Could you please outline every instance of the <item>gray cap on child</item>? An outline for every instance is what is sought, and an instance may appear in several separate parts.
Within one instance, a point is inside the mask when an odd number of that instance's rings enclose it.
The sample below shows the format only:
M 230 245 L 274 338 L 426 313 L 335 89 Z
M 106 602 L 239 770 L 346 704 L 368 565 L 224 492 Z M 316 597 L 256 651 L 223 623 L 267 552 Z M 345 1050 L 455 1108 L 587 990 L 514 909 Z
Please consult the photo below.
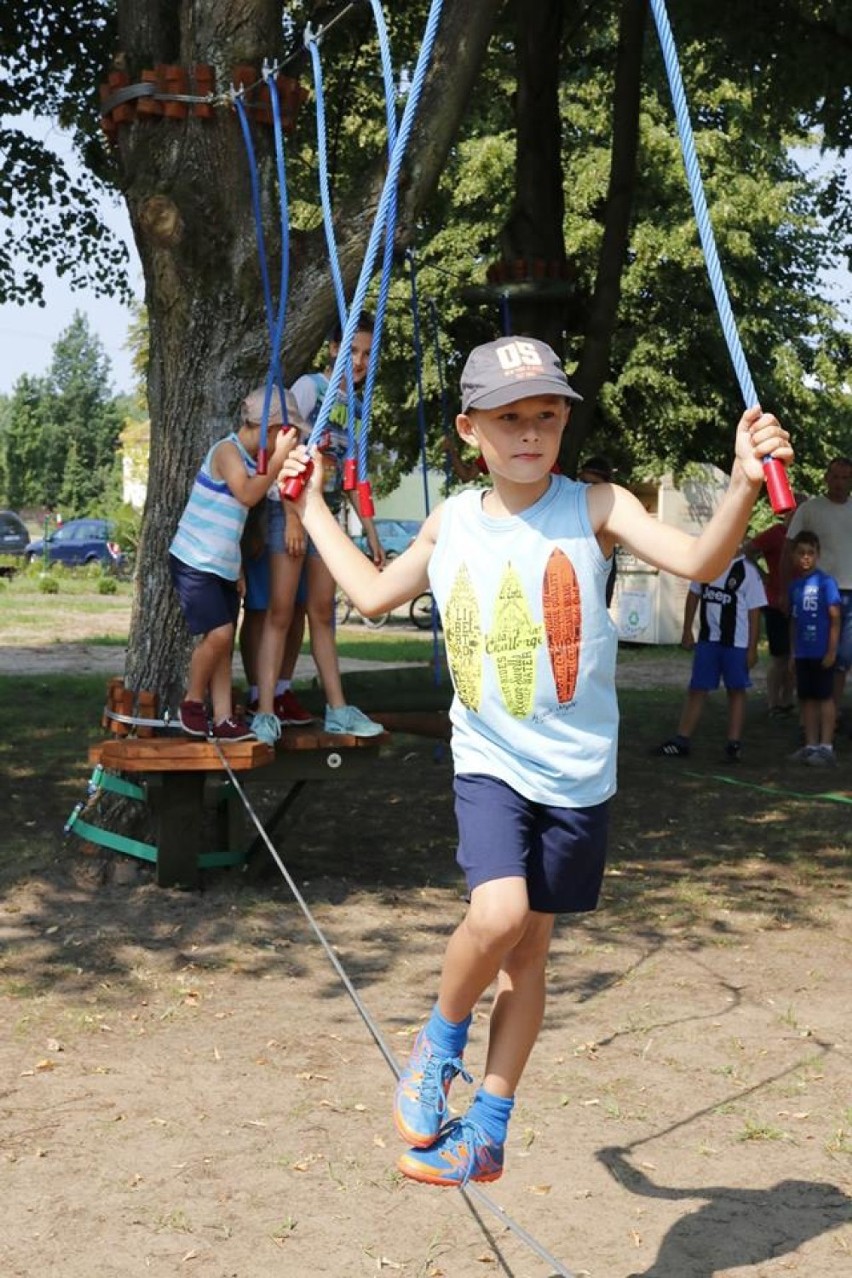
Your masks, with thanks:
M 266 387 L 260 386 L 251 391 L 242 402 L 241 415 L 244 422 L 260 423 L 266 394 Z M 276 385 L 272 390 L 270 401 L 268 420 L 269 426 L 282 425 L 284 420 L 279 389 Z M 305 426 L 295 398 L 289 389 L 285 389 L 287 423 L 300 428 Z
M 471 409 L 485 409 L 501 407 L 521 398 L 538 395 L 557 395 L 572 401 L 579 401 L 583 398 L 570 386 L 558 356 L 547 344 L 531 337 L 505 337 L 473 348 L 461 376 L 462 412 L 466 413 Z

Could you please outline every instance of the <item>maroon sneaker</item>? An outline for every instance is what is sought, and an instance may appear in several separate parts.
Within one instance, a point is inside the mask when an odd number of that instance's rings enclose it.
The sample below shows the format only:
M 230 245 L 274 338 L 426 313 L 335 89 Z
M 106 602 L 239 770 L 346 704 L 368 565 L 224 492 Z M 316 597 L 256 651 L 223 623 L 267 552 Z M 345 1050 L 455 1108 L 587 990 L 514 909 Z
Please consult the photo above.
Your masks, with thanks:
M 186 734 L 196 737 L 208 737 L 210 730 L 209 719 L 203 703 L 192 700 L 183 700 L 179 706 L 177 718 L 181 727 Z
M 252 730 L 242 718 L 230 717 L 214 725 L 210 734 L 216 740 L 228 742 L 236 742 L 256 739 Z
M 281 724 L 294 726 L 307 724 L 315 721 L 316 716 L 312 715 L 298 700 L 292 690 L 288 690 L 274 699 L 273 708 L 275 714 Z

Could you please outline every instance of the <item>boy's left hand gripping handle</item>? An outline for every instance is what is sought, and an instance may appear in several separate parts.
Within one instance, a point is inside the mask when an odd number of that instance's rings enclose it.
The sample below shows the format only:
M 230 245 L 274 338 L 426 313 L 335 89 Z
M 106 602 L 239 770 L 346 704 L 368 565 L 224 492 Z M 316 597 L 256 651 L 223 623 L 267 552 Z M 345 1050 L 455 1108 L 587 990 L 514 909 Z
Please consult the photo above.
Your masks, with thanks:
M 302 494 L 306 485 L 309 480 L 314 468 L 313 460 L 309 460 L 304 471 L 298 475 L 289 477 L 279 486 L 281 495 L 284 500 L 293 501 L 298 500 Z

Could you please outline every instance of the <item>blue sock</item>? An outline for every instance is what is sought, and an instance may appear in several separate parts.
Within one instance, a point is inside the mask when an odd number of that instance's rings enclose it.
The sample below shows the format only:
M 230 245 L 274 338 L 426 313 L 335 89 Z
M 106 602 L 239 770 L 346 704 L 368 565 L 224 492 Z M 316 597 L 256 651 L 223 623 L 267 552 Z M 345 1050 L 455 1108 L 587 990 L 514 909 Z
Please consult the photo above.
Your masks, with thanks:
M 506 1140 L 509 1120 L 514 1104 L 514 1097 L 502 1098 L 479 1087 L 467 1115 L 476 1122 L 491 1140 L 503 1146 Z
M 472 1018 L 469 1014 L 463 1021 L 456 1023 L 447 1020 L 440 1012 L 436 1003 L 433 1009 L 426 1028 L 430 1040 L 439 1048 L 454 1056 L 461 1054 L 466 1046 L 469 1028 Z

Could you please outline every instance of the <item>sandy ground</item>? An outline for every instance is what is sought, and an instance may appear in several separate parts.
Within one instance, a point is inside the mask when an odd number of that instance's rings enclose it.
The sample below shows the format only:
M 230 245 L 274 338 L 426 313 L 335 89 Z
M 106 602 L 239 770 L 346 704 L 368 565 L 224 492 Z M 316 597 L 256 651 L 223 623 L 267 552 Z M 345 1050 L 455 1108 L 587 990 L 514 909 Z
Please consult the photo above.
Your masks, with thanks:
M 372 1035 L 377 1032 L 392 1061 L 403 1059 L 434 993 L 446 938 L 465 910 L 454 855 L 449 759 L 432 743 L 398 737 L 374 777 L 310 788 L 276 841 L 295 882 L 362 1002 L 357 1009 L 275 868 L 253 887 L 228 872 L 211 875 L 200 893 L 162 891 L 143 873 L 104 882 L 101 858 L 57 842 L 56 859 L 35 877 L 23 871 L 0 901 L 0 1173 L 3 1189 L 1 1278 L 181 1278 L 350 1278 L 379 1274 L 434 1278 L 845 1278 L 852 1270 L 852 1076 L 849 1023 L 850 917 L 846 808 L 824 804 L 838 823 L 815 841 L 812 862 L 788 868 L 773 811 L 709 793 L 691 831 L 687 785 L 652 761 L 633 763 L 614 814 L 613 856 L 599 912 L 558 926 L 548 972 L 549 1012 L 518 1096 L 503 1179 L 470 1195 L 415 1186 L 394 1171 L 400 1145 L 389 1116 L 394 1078 Z M 121 650 L 55 645 L 15 654 L 16 670 L 121 670 Z M 483 1070 L 488 999 L 476 1014 L 467 1062 L 476 1077 Z M 634 682 L 652 676 L 633 656 L 622 670 Z M 807 839 L 807 809 L 799 811 L 789 837 Z M 462 1108 L 470 1090 L 459 1083 L 452 1096 Z

